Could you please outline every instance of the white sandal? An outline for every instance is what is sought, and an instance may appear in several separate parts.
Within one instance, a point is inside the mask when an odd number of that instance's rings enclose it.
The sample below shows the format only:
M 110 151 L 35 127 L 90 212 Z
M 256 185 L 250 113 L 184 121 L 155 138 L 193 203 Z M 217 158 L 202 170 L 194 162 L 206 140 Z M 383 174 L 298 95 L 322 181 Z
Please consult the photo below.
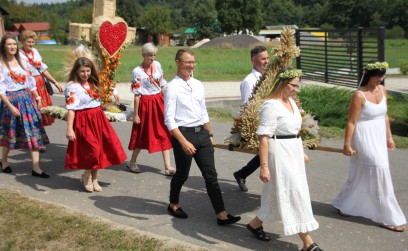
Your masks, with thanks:
M 132 162 L 134 163 L 129 162 L 126 166 L 131 172 L 137 173 L 141 173 L 141 171 L 136 163 L 137 162 Z
M 176 169 L 172 167 L 168 167 L 170 168 L 165 170 L 165 175 L 167 176 L 171 176 L 175 174 L 176 170 Z

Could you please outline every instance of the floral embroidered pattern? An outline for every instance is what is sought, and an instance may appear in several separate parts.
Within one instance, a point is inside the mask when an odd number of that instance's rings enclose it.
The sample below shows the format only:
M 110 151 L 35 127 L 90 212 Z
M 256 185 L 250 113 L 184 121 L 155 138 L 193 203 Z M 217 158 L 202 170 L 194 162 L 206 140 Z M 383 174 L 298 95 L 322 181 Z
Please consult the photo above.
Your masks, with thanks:
M 13 80 L 16 84 L 24 85 L 26 81 L 26 75 L 24 74 L 18 74 L 11 70 L 10 69 L 9 74 Z
M 136 78 L 136 80 L 134 81 L 132 81 L 131 87 L 132 91 L 140 88 L 141 86 L 141 82 L 140 78 Z
M 65 98 L 66 102 L 66 105 L 69 105 L 74 104 L 75 100 L 74 96 L 75 94 L 75 92 L 69 92 L 69 94 L 65 96 L 66 100 Z

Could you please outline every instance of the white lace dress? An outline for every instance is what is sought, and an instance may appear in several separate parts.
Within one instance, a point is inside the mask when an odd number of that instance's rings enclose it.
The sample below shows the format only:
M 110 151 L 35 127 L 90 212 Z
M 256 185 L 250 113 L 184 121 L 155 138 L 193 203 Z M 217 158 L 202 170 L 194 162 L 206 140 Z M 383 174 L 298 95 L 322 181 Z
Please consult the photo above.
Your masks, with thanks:
M 264 183 L 261 196 L 261 206 L 257 213 L 258 218 L 264 221 L 282 221 L 285 235 L 289 235 L 313 231 L 319 227 L 318 223 L 315 219 L 312 212 L 311 203 L 305 169 L 303 146 L 300 138 L 280 139 L 270 138 L 268 141 L 268 160 L 271 179 L 268 183 Z M 294 101 L 290 100 L 291 104 L 294 109 L 294 113 L 285 108 L 283 104 L 278 100 L 271 99 L 265 102 L 260 109 L 260 122 L 256 133 L 259 135 L 293 135 L 298 133 L 301 127 L 302 118 L 299 111 Z
M 386 98 L 384 95 L 380 103 L 376 104 L 366 100 L 364 105 L 360 113 L 351 142 L 351 147 L 357 151 L 357 154 L 350 157 L 348 178 L 337 197 L 332 201 L 332 205 L 347 214 L 368 218 L 378 223 L 397 226 L 404 225 L 406 221 L 404 214 L 399 206 L 395 196 L 389 167 L 388 152 L 386 140 L 386 123 L 385 119 L 387 111 Z

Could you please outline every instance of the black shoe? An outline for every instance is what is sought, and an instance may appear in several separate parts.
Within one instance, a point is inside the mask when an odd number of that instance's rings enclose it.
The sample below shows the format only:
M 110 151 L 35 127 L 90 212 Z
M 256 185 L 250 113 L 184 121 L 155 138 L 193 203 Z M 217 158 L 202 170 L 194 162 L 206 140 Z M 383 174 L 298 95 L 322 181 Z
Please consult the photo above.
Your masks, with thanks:
M 40 174 L 34 171 L 32 171 L 32 176 L 36 177 L 45 178 L 49 178 L 50 176 L 44 172 L 40 172 L 42 173 Z
M 2 168 L 2 172 L 5 173 L 12 173 L 12 170 L 9 165 L 8 167 Z
M 248 192 L 248 189 L 245 184 L 245 179 L 240 178 L 238 174 L 238 172 L 236 172 L 233 174 L 236 180 L 238 185 L 241 190 L 246 192 L 247 190 Z
M 181 207 L 177 208 L 175 212 L 170 206 L 170 204 L 169 204 L 167 209 L 169 213 L 173 216 L 177 218 L 181 218 L 184 219 L 188 217 L 188 215 L 183 211 Z
M 233 216 L 229 214 L 227 214 L 227 217 L 229 218 L 222 220 L 217 218 L 217 221 L 218 225 L 223 226 L 236 223 L 237 222 L 242 219 L 241 218 L 240 216 Z
M 3 173 L 12 173 L 12 168 L 11 170 L 10 166 L 8 166 L 4 168 L 3 168 L 1 160 L 0 161 L 0 167 Z

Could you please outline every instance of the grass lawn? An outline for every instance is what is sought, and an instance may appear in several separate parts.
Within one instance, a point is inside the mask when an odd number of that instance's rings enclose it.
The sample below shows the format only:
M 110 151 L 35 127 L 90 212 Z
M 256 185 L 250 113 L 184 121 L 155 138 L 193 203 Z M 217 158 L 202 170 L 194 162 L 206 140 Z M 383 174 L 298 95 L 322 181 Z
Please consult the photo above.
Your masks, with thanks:
M 138 232 L 112 225 L 97 218 L 95 218 L 75 212 L 70 212 L 62 207 L 53 205 L 28 198 L 22 195 L 4 190 L 0 190 L 0 250 L 6 251 L 17 250 L 117 250 L 168 250 L 172 251 L 181 250 L 191 250 L 188 248 L 174 243 L 170 245 L 164 243 L 159 240 L 139 234 Z
M 211 49 L 205 48 L 201 49 L 193 49 L 197 62 L 195 73 L 195 77 L 203 81 L 238 81 L 243 79 L 248 73 L 252 66 L 250 60 L 250 48 L 223 48 Z M 49 67 L 51 73 L 59 82 L 66 82 L 66 78 L 64 75 L 64 60 L 70 52 L 76 48 L 76 46 L 53 45 L 36 45 L 45 62 Z M 136 66 L 142 62 L 141 50 L 140 46 L 131 45 L 126 49 L 122 55 L 121 63 L 116 74 L 115 80 L 121 82 L 130 82 L 131 72 Z M 391 68 L 399 67 L 400 61 L 408 61 L 406 57 L 408 54 L 408 39 L 385 40 L 385 56 Z M 160 47 L 156 58 L 162 65 L 166 79 L 171 80 L 176 72 L 176 67 L 174 61 L 175 54 L 179 47 Z M 272 48 L 273 44 L 265 44 L 270 52 Z

